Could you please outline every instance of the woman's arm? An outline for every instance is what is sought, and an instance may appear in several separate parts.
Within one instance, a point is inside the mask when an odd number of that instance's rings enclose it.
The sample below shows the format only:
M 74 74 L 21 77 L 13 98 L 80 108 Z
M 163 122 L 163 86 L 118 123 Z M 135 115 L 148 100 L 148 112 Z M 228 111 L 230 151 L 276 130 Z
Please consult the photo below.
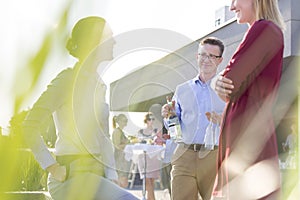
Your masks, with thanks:
M 68 70 L 65 70 L 59 74 L 48 86 L 46 91 L 41 95 L 37 101 L 33 106 L 33 107 L 28 113 L 23 123 L 24 132 L 24 137 L 26 142 L 31 149 L 36 159 L 39 163 L 43 169 L 45 169 L 57 163 L 52 156 L 41 136 L 40 130 L 42 125 L 45 120 L 49 119 L 53 112 L 63 104 L 65 100 L 63 94 L 66 94 L 66 91 L 70 91 L 68 89 L 69 83 L 72 83 L 70 73 L 72 73 Z
M 282 32 L 276 25 L 269 21 L 265 20 L 260 20 L 262 21 L 258 21 L 250 28 L 243 41 L 225 69 L 223 76 L 231 80 L 234 86 L 232 89 L 231 97 L 239 97 L 248 87 L 255 79 L 274 56 L 281 53 L 283 49 L 283 37 Z
M 211 87 L 224 102 L 229 101 L 230 94 L 231 94 L 234 87 L 233 83 L 231 82 L 233 81 L 228 78 L 226 78 L 223 76 L 221 75 L 225 72 L 223 71 L 218 74 L 211 80 L 211 84 L 210 85 Z

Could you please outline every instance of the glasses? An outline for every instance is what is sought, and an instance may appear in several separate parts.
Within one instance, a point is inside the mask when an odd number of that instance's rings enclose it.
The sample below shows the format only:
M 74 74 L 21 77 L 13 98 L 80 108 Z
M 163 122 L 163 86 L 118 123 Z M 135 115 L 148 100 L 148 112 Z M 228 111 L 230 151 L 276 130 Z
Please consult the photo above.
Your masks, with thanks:
M 198 54 L 200 57 L 200 59 L 205 60 L 207 58 L 210 60 L 215 60 L 219 58 L 221 58 L 221 56 L 217 56 L 212 54 L 198 53 Z
M 147 121 L 154 121 L 156 119 L 154 118 L 148 118 Z

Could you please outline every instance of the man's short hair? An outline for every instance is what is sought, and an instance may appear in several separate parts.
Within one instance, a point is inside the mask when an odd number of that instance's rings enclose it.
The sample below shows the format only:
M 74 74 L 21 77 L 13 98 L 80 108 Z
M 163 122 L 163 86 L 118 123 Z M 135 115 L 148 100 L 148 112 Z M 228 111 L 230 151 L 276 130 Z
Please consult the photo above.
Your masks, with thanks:
M 216 45 L 219 46 L 220 51 L 220 55 L 218 56 L 222 56 L 224 51 L 224 47 L 225 49 L 223 42 L 219 39 L 215 37 L 207 37 L 205 38 L 200 41 L 200 45 L 208 44 L 212 45 Z

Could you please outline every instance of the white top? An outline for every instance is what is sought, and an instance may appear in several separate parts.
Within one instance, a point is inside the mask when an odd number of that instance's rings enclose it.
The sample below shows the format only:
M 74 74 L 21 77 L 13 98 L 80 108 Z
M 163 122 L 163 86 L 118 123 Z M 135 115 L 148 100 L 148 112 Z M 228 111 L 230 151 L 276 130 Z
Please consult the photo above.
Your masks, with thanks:
M 41 124 L 52 114 L 54 119 L 57 131 L 57 139 L 54 152 L 55 155 L 67 155 L 90 154 L 101 154 L 103 163 L 106 167 L 106 176 L 110 179 L 116 179 L 117 175 L 115 171 L 115 165 L 113 153 L 112 143 L 109 136 L 108 124 L 109 110 L 108 105 L 104 102 L 106 89 L 104 84 L 98 78 L 97 73 L 82 72 L 78 73 L 78 69 L 76 68 L 63 70 L 50 84 L 45 92 L 40 97 L 28 114 L 24 122 L 24 129 L 25 137 L 37 160 L 43 169 L 48 167 L 56 162 L 41 137 L 40 128 Z

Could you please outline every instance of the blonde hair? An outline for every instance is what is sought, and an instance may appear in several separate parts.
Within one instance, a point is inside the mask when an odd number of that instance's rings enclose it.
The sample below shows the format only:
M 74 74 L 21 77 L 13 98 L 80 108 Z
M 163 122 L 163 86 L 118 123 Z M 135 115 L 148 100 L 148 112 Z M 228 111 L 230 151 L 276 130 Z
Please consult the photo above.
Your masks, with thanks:
M 123 119 L 127 119 L 126 115 L 122 114 L 120 114 L 118 115 L 113 117 L 112 122 L 113 124 L 113 128 L 116 128 L 118 123 Z
M 285 24 L 282 16 L 280 12 L 278 4 L 278 0 L 254 0 L 254 7 L 256 12 L 256 16 L 257 20 L 262 19 L 269 20 L 276 24 L 278 26 L 283 30 L 285 30 Z

